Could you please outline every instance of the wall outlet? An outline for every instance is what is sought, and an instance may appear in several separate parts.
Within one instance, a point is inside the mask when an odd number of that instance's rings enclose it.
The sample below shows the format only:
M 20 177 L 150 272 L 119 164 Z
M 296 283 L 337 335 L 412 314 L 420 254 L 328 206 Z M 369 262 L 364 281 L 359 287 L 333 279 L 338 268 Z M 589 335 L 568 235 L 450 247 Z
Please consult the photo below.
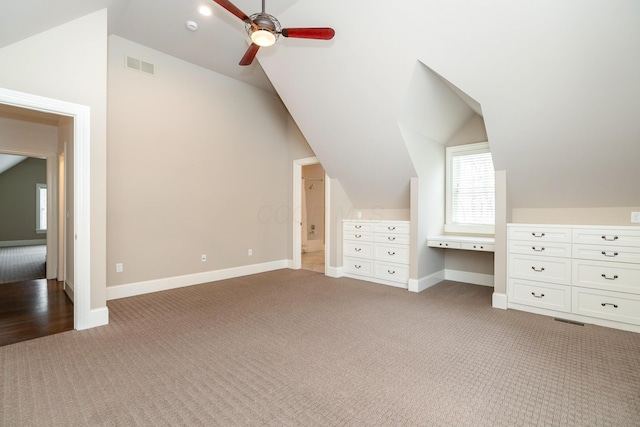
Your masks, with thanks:
M 117 273 L 119 273 L 123 272 L 123 263 L 116 263 L 116 264 L 115 268 Z
M 202 262 L 206 262 L 207 260 L 207 256 L 206 254 L 202 254 L 201 256 L 201 260 Z
M 247 251 L 248 256 L 252 256 L 252 249 L 248 249 L 248 253 Z
M 634 223 L 640 223 L 640 212 L 631 212 L 631 222 Z

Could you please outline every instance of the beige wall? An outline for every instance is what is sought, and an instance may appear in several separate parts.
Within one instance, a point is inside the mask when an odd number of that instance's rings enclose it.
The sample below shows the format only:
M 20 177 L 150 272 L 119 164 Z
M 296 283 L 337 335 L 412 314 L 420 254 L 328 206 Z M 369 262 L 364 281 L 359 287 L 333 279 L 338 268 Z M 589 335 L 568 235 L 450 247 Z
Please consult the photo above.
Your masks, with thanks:
M 0 174 L 0 241 L 17 241 L 46 239 L 46 233 L 36 233 L 36 183 L 46 184 L 46 159 L 28 158 L 10 169 Z
M 109 40 L 108 253 L 107 286 L 112 286 L 281 260 L 290 259 L 292 164 L 292 156 L 313 156 L 300 133 L 296 131 L 286 110 L 276 95 L 177 59 L 119 37 L 111 36 Z M 151 76 L 123 68 L 125 54 L 155 64 L 155 75 Z M 124 263 L 123 273 L 115 273 L 115 263 Z M 207 262 L 201 262 L 201 254 L 207 254 Z
M 305 179 L 303 189 L 305 193 L 306 209 L 306 218 L 303 218 L 303 233 L 307 233 L 307 240 L 320 240 L 324 245 L 325 229 L 325 195 L 324 170 L 321 164 L 302 166 L 302 175 Z M 317 247 L 317 243 L 315 246 L 310 246 L 312 249 Z M 304 235 L 303 237 L 303 248 L 304 246 Z
M 633 207 L 582 208 L 535 208 L 518 208 L 512 210 L 512 221 L 516 223 L 568 224 L 581 225 L 620 225 L 625 226 L 634 225 L 638 226 L 639 224 L 630 222 L 631 212 L 640 212 L 640 205 Z M 640 188 L 638 192 L 640 200 Z

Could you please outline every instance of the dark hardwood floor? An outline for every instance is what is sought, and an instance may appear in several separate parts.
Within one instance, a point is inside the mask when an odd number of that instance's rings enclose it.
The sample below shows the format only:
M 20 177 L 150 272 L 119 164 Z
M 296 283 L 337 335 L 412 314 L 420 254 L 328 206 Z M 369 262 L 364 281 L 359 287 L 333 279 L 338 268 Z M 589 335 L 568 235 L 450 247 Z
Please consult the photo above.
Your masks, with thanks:
M 73 316 L 73 305 L 63 290 L 63 283 L 54 280 L 39 279 L 12 283 L 0 284 L 0 346 L 72 330 L 74 325 Z

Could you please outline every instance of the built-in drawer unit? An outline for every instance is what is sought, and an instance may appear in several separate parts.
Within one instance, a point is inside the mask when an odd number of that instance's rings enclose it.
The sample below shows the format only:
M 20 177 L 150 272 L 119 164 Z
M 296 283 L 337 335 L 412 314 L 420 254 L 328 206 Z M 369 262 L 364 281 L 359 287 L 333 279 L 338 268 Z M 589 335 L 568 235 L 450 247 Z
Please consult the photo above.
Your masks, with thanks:
M 409 247 L 410 235 L 410 225 L 408 221 L 380 221 L 347 220 L 343 221 L 343 271 L 346 276 L 388 285 L 407 288 L 409 275 L 410 251 Z
M 477 251 L 494 252 L 495 246 L 495 239 L 491 237 L 459 236 L 460 235 L 443 235 L 439 236 L 430 236 L 427 240 L 427 246 L 446 249 L 455 249 Z
M 530 225 L 508 224 L 508 287 L 507 291 L 508 307 L 556 316 L 563 313 L 571 320 L 640 332 L 640 227 Z
M 571 312 L 571 288 L 570 286 L 545 283 L 516 279 L 511 278 L 509 282 L 509 297 L 511 301 L 530 306 L 543 308 L 565 312 Z

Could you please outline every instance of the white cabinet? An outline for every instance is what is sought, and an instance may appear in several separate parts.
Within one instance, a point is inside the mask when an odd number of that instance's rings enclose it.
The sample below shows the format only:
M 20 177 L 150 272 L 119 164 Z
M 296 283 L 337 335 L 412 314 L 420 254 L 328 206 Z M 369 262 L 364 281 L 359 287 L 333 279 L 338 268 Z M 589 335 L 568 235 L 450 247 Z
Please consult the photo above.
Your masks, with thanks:
M 584 323 L 592 323 L 640 332 L 640 227 L 589 226 L 508 224 L 508 307 L 567 319 Z
M 388 285 L 393 286 L 407 288 L 409 276 L 410 252 L 409 248 L 410 226 L 408 221 L 382 221 L 344 220 L 343 225 L 343 271 L 346 276 Z

